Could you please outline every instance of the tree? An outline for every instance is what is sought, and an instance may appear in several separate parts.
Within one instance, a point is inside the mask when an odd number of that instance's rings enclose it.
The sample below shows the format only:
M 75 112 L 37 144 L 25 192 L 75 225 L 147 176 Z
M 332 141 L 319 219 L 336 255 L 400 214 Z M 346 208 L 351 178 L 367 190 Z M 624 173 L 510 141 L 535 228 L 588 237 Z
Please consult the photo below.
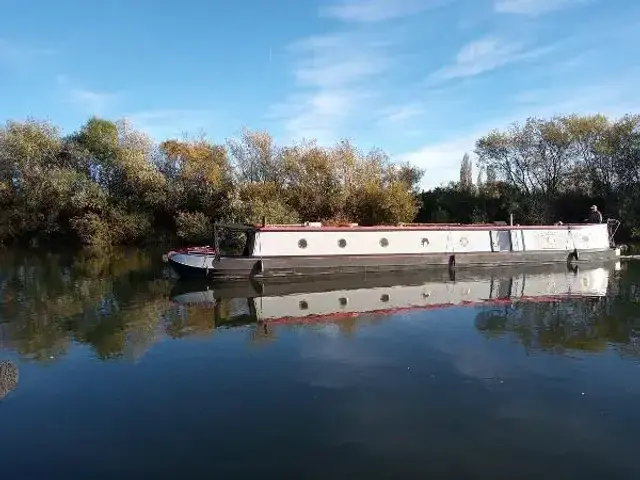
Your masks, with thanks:
M 270 182 L 278 184 L 282 181 L 282 166 L 281 149 L 275 145 L 272 137 L 267 132 L 253 131 L 245 129 L 241 134 L 239 139 L 231 139 L 227 141 L 228 146 L 233 162 L 239 180 L 245 182 Z
M 492 184 L 496 182 L 497 178 L 496 171 L 494 167 L 490 165 L 489 164 L 486 168 L 486 183 L 488 184 Z
M 556 117 L 549 120 L 530 118 L 522 125 L 515 123 L 505 132 L 494 131 L 477 141 L 475 149 L 482 166 L 493 168 L 496 173 L 528 195 L 541 194 L 546 196 L 558 194 L 567 183 L 568 174 L 575 165 L 575 151 L 570 131 L 567 127 L 566 118 Z
M 465 153 L 462 160 L 461 164 L 460 173 L 460 184 L 461 188 L 466 189 L 471 189 L 473 185 L 473 181 L 472 174 L 473 176 L 472 167 L 472 163 L 468 154 L 469 153 Z

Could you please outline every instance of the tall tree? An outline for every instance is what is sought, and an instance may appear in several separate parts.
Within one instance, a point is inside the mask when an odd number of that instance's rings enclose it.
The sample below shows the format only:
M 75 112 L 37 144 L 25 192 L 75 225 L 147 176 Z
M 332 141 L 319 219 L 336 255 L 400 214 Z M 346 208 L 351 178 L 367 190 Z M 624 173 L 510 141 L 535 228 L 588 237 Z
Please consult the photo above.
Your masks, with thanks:
M 472 167 L 472 163 L 468 154 L 469 153 L 465 153 L 462 160 L 461 164 L 460 173 L 460 184 L 462 188 L 467 189 L 471 189 L 473 185 L 473 181 L 472 174 L 473 176 Z

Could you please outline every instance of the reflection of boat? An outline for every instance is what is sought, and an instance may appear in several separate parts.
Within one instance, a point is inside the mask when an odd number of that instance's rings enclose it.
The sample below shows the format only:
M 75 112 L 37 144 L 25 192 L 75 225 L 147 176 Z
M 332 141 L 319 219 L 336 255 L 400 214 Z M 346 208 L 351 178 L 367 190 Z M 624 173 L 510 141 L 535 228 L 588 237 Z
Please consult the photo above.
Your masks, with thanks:
M 340 226 L 326 226 L 319 223 L 295 225 L 227 225 L 217 224 L 214 230 L 214 245 L 168 252 L 166 259 L 181 277 L 205 277 L 223 280 L 258 278 L 298 277 L 384 271 L 422 270 L 432 267 L 466 267 L 514 265 L 533 265 L 543 263 L 590 262 L 616 258 L 621 252 L 612 246 L 614 233 L 609 224 L 594 224 L 527 226 L 512 226 L 493 224 L 411 224 L 407 225 L 366 227 L 356 225 Z M 220 255 L 219 232 L 245 236 L 242 255 Z
M 490 303 L 535 302 L 557 301 L 573 297 L 602 297 L 607 293 L 611 272 L 620 267 L 618 263 L 608 262 L 586 268 L 569 268 L 565 265 L 517 269 L 495 269 L 490 274 L 471 271 L 457 274 L 454 280 L 441 277 L 436 274 L 406 277 L 370 276 L 356 282 L 354 278 L 337 278 L 332 281 L 267 285 L 268 291 L 258 293 L 251 284 L 229 288 L 219 288 L 214 284 L 188 282 L 184 283 L 178 282 L 172 294 L 172 301 L 186 305 L 220 308 L 224 303 L 227 319 L 240 316 L 260 321 L 299 321 L 374 313 L 387 314 L 417 309 L 424 309 L 462 305 L 482 305 Z

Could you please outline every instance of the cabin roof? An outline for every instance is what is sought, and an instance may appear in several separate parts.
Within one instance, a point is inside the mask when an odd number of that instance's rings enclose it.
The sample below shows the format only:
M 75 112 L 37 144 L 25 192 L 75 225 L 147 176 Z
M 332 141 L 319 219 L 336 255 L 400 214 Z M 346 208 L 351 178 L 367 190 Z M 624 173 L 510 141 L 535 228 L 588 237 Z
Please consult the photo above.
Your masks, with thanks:
M 332 232 L 357 231 L 429 231 L 456 230 L 511 230 L 515 229 L 524 230 L 566 230 L 569 226 L 573 229 L 584 228 L 592 224 L 572 224 L 550 225 L 505 225 L 504 222 L 494 223 L 460 224 L 462 223 L 416 223 L 393 225 L 362 226 L 357 224 L 326 224 L 318 223 L 294 224 L 275 224 L 263 226 L 257 225 L 255 227 L 257 231 L 272 232 L 295 232 L 318 231 Z

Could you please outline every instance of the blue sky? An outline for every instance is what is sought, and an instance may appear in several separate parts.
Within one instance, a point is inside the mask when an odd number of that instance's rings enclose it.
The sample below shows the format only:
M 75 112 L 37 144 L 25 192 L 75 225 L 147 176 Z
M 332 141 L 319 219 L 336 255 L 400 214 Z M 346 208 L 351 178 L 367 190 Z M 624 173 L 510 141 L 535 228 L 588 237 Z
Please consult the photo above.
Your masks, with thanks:
M 204 1 L 114 0 L 97 3 L 77 0 L 0 0 L 0 119 L 49 118 L 70 133 L 93 114 L 115 119 L 124 117 L 156 138 L 206 132 L 210 140 L 221 141 L 245 128 L 268 130 L 280 143 L 314 137 L 324 144 L 346 137 L 365 150 L 376 145 L 390 153 L 395 160 L 407 160 L 425 169 L 425 188 L 457 178 L 462 155 L 473 150 L 474 140 L 494 127 L 501 128 L 518 119 L 564 113 L 603 113 L 613 116 L 640 111 L 640 54 L 640 2 L 627 0 L 271 0 Z

